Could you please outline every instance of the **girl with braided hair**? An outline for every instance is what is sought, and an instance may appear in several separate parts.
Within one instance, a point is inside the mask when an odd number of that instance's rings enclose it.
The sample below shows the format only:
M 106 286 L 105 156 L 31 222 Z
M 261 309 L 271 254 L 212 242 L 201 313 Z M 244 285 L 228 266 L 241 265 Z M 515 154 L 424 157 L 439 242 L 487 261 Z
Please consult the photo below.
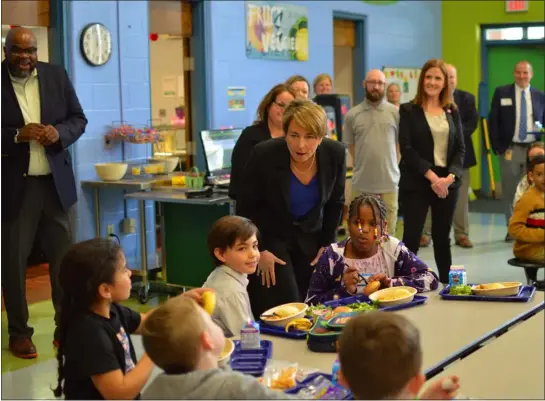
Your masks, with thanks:
M 387 232 L 386 211 L 386 204 L 379 195 L 371 194 L 364 194 L 354 199 L 350 205 L 348 226 L 350 237 L 340 242 L 331 244 L 321 256 L 312 275 L 306 302 L 316 304 L 335 299 L 354 295 L 362 290 L 358 285 L 362 275 L 370 275 L 367 281 L 379 281 L 382 288 L 394 286 L 412 286 L 419 292 L 434 290 L 438 287 L 438 277 L 398 239 L 388 236 Z

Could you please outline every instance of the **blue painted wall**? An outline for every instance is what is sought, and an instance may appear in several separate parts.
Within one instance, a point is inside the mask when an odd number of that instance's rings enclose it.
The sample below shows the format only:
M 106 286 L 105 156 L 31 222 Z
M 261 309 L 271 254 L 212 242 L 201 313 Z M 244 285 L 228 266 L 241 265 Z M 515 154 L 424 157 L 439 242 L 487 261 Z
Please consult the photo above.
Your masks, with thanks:
M 134 124 L 147 124 L 150 119 L 149 35 L 148 1 L 64 1 L 67 32 L 67 45 L 70 56 L 68 70 L 85 113 L 89 121 L 86 132 L 73 148 L 74 163 L 77 182 L 95 178 L 94 164 L 100 162 L 115 162 L 124 160 L 120 143 L 109 150 L 104 147 L 104 134 L 113 122 L 125 121 Z M 137 234 L 124 235 L 120 234 L 120 223 L 124 216 L 123 191 L 102 190 L 100 196 L 102 236 L 107 236 L 107 224 L 114 224 L 116 234 L 120 237 L 130 268 L 140 267 L 139 227 L 137 204 L 132 200 L 127 203 L 128 217 L 137 218 Z M 111 58 L 107 64 L 101 67 L 90 67 L 82 58 L 79 48 L 79 37 L 84 26 L 92 22 L 102 23 L 111 31 L 114 46 Z M 79 199 L 76 206 L 75 237 L 77 241 L 93 238 L 95 234 L 94 203 L 92 191 L 79 188 Z M 155 267 L 155 228 L 154 207 L 151 202 L 146 209 L 148 233 L 148 262 L 150 267 Z M 125 149 L 125 160 L 141 159 L 151 155 L 150 145 L 136 145 L 126 144 Z
M 211 18 L 214 22 L 209 31 L 207 47 L 209 90 L 210 97 L 208 101 L 211 127 L 229 126 L 244 127 L 252 122 L 259 101 L 271 87 L 294 74 L 304 75 L 311 82 L 318 73 L 326 72 L 333 76 L 334 63 L 333 58 L 333 11 L 341 11 L 366 15 L 366 70 L 372 68 L 381 68 L 385 65 L 407 67 L 421 67 L 427 59 L 441 57 L 441 1 L 401 1 L 392 5 L 372 5 L 359 1 L 337 1 L 280 1 L 284 3 L 307 6 L 309 25 L 309 61 L 305 62 L 266 61 L 246 58 L 245 51 L 246 30 L 245 25 L 245 1 L 207 1 Z M 227 86 L 242 86 L 247 87 L 246 110 L 241 112 L 228 112 L 227 107 Z

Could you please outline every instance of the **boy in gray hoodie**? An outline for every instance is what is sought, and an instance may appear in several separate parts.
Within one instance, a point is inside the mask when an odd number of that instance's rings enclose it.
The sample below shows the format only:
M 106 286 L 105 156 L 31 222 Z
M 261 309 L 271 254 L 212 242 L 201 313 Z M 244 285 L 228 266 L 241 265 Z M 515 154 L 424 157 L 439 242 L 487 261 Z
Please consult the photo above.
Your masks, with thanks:
M 174 297 L 157 309 L 147 318 L 141 331 L 145 350 L 153 362 L 165 372 L 154 379 L 142 395 L 143 399 L 288 399 L 292 398 L 280 391 L 271 390 L 252 377 L 236 372 L 218 368 L 218 360 L 225 345 L 225 338 L 222 330 L 195 301 L 187 297 Z

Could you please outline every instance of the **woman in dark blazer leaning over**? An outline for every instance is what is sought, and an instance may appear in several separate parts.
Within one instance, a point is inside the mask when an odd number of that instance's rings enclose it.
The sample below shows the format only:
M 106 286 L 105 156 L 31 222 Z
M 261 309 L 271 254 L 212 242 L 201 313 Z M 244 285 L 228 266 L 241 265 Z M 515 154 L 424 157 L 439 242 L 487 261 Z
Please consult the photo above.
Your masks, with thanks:
M 258 107 L 256 119 L 252 125 L 245 128 L 236 143 L 231 158 L 231 173 L 229 191 L 229 198 L 236 200 L 246 164 L 255 145 L 263 141 L 270 139 L 284 136 L 284 132 L 282 126 L 282 117 L 284 110 L 287 106 L 297 95 L 285 84 L 278 84 L 271 89 L 263 98 Z
M 322 107 L 309 100 L 295 100 L 286 108 L 283 118 L 283 127 L 287 137 L 270 140 L 256 146 L 245 170 L 243 186 L 237 200 L 237 213 L 252 220 L 260 231 L 259 247 L 261 254 L 257 272 L 249 277 L 248 289 L 254 317 L 272 307 L 289 302 L 302 302 L 306 295 L 314 265 L 325 248 L 335 240 L 336 230 L 344 206 L 345 174 L 345 149 L 341 143 L 325 138 L 327 130 L 327 117 Z
M 448 283 L 448 275 L 452 260 L 449 237 L 458 195 L 458 190 L 463 172 L 463 162 L 465 151 L 460 115 L 451 97 L 452 92 L 449 88 L 447 67 L 443 61 L 435 59 L 427 62 L 422 69 L 418 84 L 417 94 L 413 101 L 400 105 L 399 139 L 401 154 L 400 170 L 401 174 L 399 186 L 404 204 L 404 228 L 403 241 L 412 252 L 416 254 L 419 248 L 420 238 L 428 208 L 431 207 L 432 219 L 432 237 L 434 245 L 434 254 L 441 283 Z

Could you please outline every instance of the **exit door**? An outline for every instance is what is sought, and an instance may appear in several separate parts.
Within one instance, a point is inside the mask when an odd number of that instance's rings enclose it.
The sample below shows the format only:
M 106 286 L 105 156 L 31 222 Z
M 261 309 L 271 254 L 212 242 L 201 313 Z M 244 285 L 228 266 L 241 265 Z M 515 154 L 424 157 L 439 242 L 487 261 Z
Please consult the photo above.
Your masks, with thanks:
M 525 45 L 517 44 L 514 46 L 492 46 L 488 47 L 488 83 L 490 104 L 496 87 L 507 85 L 514 82 L 513 71 L 517 62 L 526 60 L 532 65 L 534 74 L 531 83 L 531 87 L 544 91 L 545 87 L 545 78 L 543 73 L 545 66 L 545 45 Z M 492 155 L 494 176 L 497 187 L 497 192 L 501 192 L 501 177 L 499 157 L 496 155 Z M 483 189 L 487 191 L 490 181 L 485 153 L 483 154 L 482 165 Z

